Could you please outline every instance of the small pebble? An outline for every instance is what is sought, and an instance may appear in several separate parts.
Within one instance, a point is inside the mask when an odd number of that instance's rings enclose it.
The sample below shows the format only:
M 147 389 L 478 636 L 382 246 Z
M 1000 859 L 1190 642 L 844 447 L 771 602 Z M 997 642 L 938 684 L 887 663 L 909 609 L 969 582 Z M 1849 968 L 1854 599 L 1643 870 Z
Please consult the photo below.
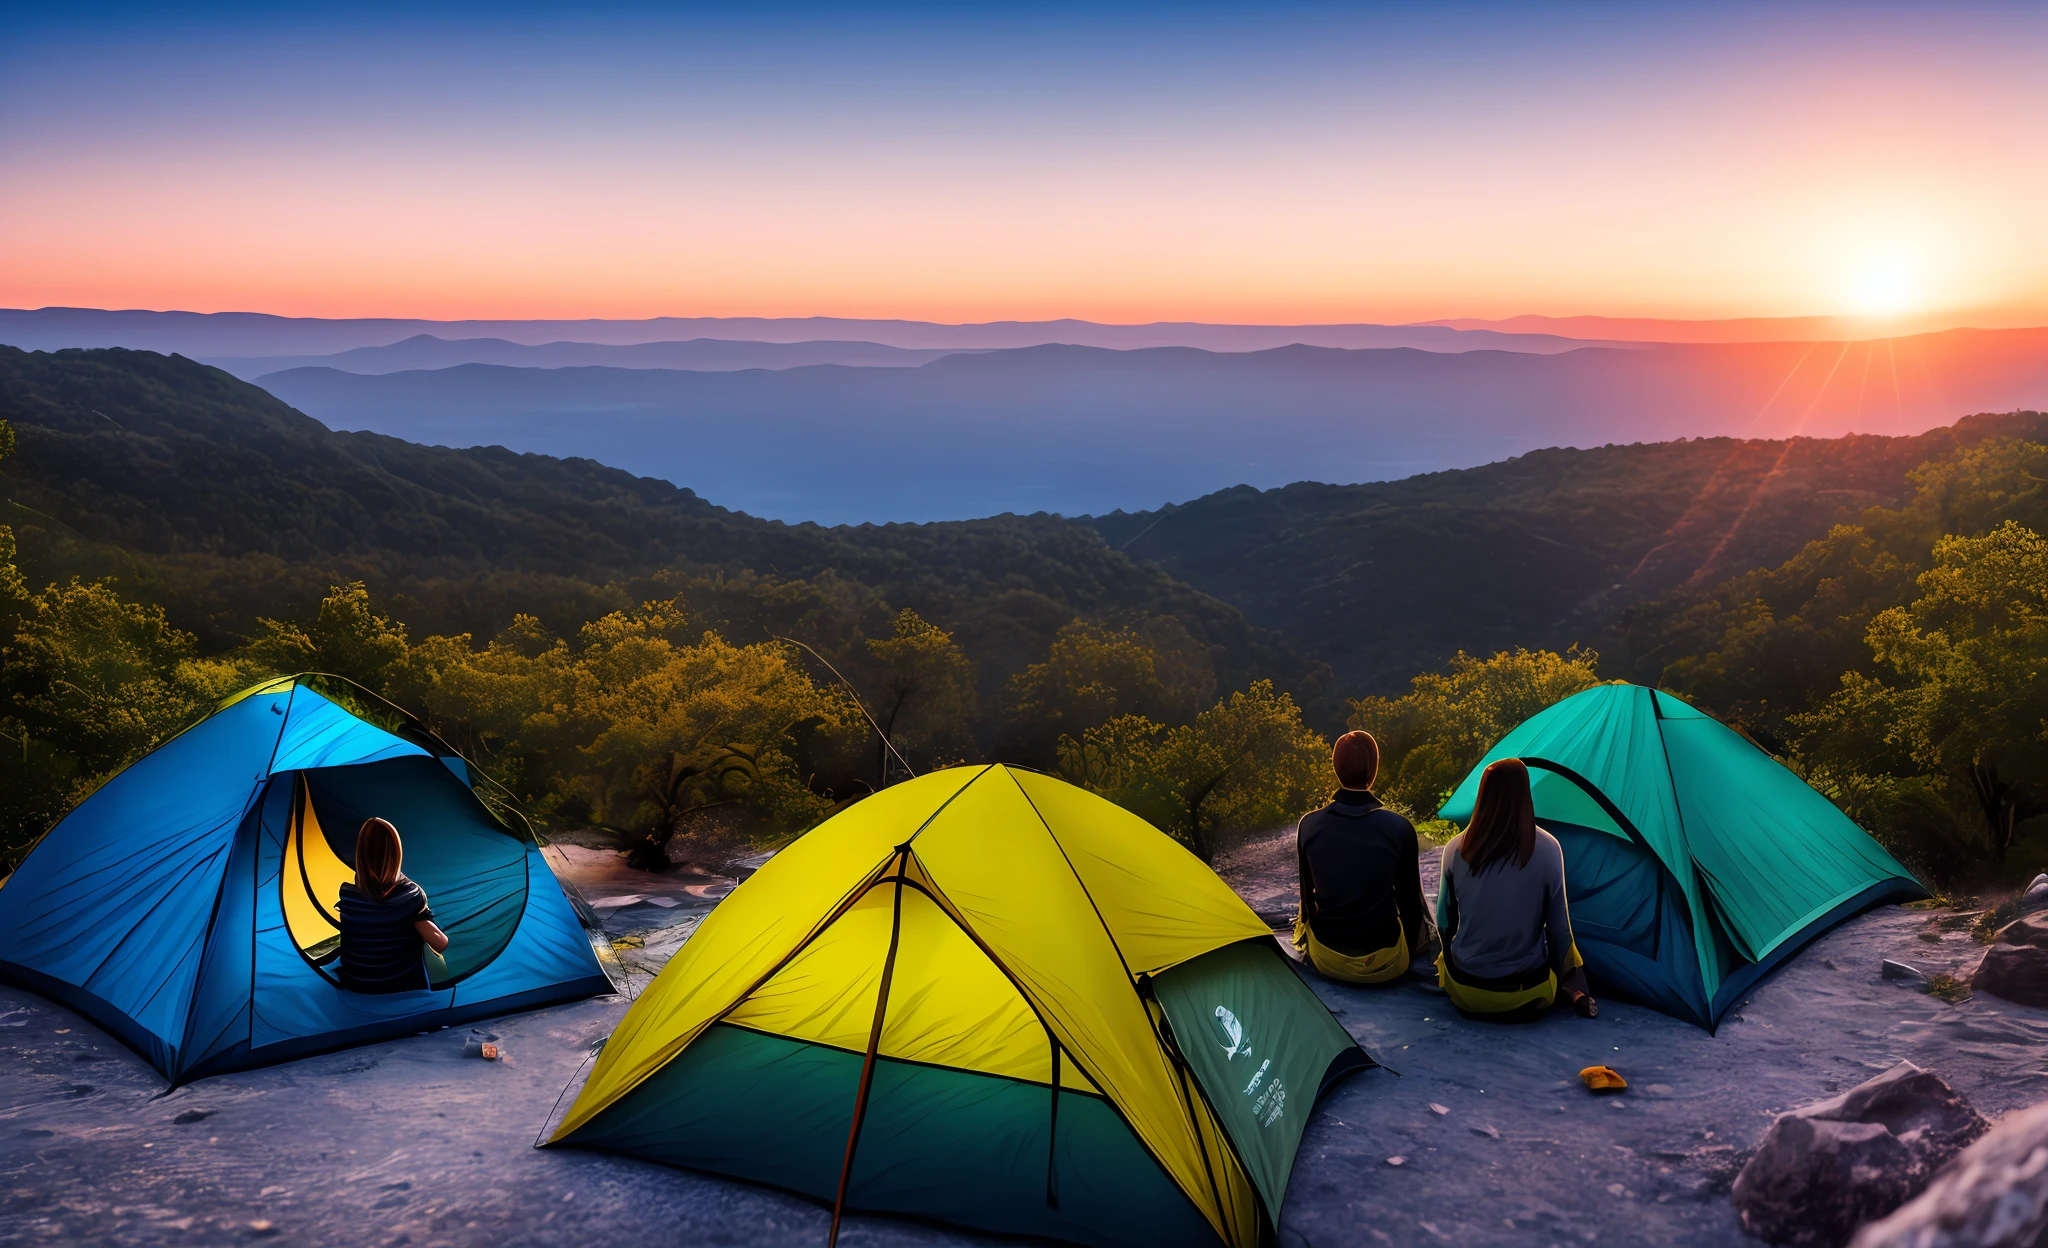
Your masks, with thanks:
M 1437 1115 L 1447 1115 L 1450 1111 L 1446 1106 L 1433 1102 L 1428 1102 L 1428 1108 Z
M 1408 1159 L 1404 1156 L 1391 1156 L 1385 1159 L 1387 1165 L 1394 1166 L 1401 1166 L 1405 1164 Z
M 1472 1126 L 1467 1128 L 1475 1133 L 1497 1140 L 1502 1138 L 1498 1129 L 1490 1125 L 1484 1126 Z

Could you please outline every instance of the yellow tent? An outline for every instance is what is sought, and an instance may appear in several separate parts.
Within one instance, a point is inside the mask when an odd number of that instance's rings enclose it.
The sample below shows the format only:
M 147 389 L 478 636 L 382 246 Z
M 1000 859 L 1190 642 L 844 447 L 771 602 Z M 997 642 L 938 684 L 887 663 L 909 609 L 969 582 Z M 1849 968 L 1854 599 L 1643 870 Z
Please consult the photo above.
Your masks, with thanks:
M 1216 1243 L 1249 1248 L 1273 1225 L 1303 1128 L 1318 1092 L 1340 1074 L 1372 1064 L 1280 955 L 1268 928 L 1200 860 L 1138 818 L 1081 789 L 1030 771 L 993 766 L 949 769 L 878 792 L 795 842 L 722 901 L 625 1016 L 553 1139 L 768 1183 L 824 1200 L 843 1210 L 898 1213 L 989 1230 L 1098 1243 Z

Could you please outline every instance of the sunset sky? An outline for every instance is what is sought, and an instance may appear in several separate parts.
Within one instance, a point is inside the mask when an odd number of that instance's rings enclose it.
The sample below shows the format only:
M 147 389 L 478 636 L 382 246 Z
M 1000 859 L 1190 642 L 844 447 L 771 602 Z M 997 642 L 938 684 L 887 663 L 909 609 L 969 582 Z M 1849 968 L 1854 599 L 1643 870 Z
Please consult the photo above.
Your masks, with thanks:
M 1585 313 L 1693 317 L 1867 314 L 1901 326 L 2048 324 L 2048 5 L 1656 6 L 1620 4 L 1262 9 L 1024 5 L 838 12 L 747 6 L 747 14 L 481 8 L 311 14 L 87 7 L 0 16 L 0 304 L 248 310 L 319 316 L 536 317 L 695 315 L 1320 322 Z

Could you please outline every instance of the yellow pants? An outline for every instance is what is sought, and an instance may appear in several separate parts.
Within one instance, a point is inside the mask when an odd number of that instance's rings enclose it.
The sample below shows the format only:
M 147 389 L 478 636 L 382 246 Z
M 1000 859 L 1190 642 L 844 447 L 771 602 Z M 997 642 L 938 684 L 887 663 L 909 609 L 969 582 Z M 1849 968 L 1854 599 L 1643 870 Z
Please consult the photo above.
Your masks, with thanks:
M 1454 979 L 1448 968 L 1446 950 L 1437 957 L 1438 983 L 1460 1012 L 1477 1015 L 1502 1015 L 1520 1012 L 1539 1012 L 1555 1005 L 1559 981 L 1554 970 L 1548 973 L 1544 982 L 1519 991 L 1500 991 L 1472 987 Z M 1569 966 L 1575 968 L 1584 964 L 1574 942 L 1570 952 Z
M 1327 977 L 1344 982 L 1363 985 L 1385 984 L 1397 979 L 1409 969 L 1411 959 L 1404 930 L 1400 932 L 1394 946 L 1358 956 L 1341 954 L 1327 948 L 1316 939 L 1309 924 L 1297 915 L 1294 926 L 1293 943 L 1315 970 Z

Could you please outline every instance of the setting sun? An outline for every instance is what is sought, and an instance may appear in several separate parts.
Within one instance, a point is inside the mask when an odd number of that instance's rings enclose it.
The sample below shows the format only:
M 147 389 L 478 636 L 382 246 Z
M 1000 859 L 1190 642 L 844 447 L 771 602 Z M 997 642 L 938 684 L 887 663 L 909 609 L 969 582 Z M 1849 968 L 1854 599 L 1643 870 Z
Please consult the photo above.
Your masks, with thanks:
M 1868 262 L 1856 275 L 1850 293 L 1851 312 L 1870 317 L 1896 317 L 1915 310 L 1920 300 L 1918 276 L 1908 264 L 1893 256 Z

